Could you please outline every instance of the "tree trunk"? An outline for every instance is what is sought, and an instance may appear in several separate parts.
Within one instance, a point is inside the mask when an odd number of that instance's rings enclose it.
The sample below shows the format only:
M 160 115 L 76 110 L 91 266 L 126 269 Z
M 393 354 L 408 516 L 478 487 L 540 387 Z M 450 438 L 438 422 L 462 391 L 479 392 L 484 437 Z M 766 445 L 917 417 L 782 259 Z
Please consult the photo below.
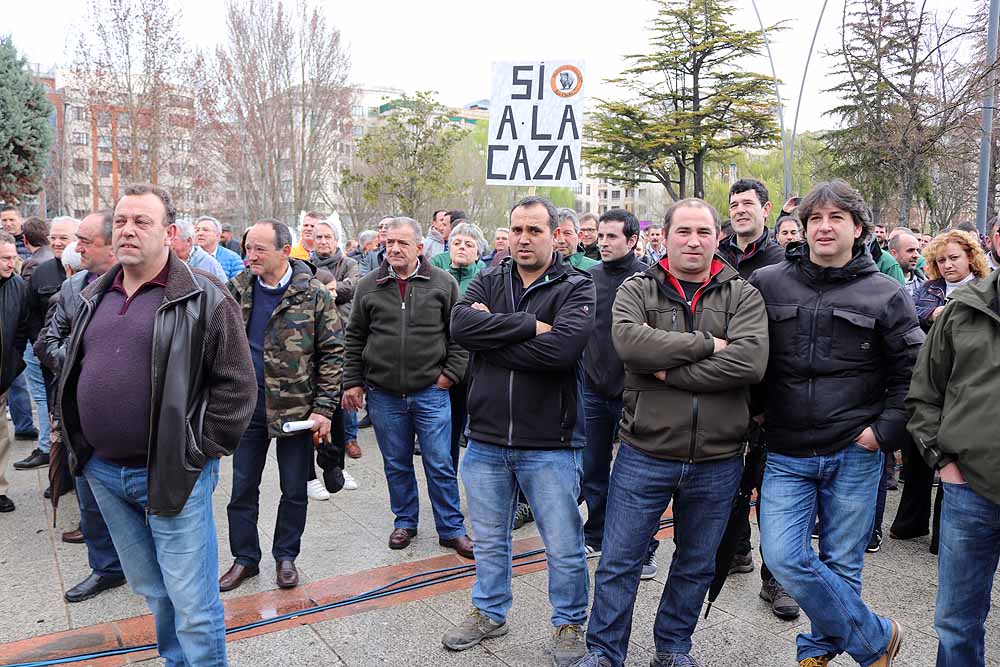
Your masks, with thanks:
M 705 153 L 702 149 L 694 154 L 693 166 L 694 172 L 694 191 L 693 196 L 704 199 L 705 194 L 704 178 L 705 162 Z
M 898 226 L 904 228 L 908 228 L 909 216 L 915 189 L 915 183 L 917 175 L 915 168 L 912 163 L 905 164 L 901 174 L 901 184 L 900 203 L 898 215 Z

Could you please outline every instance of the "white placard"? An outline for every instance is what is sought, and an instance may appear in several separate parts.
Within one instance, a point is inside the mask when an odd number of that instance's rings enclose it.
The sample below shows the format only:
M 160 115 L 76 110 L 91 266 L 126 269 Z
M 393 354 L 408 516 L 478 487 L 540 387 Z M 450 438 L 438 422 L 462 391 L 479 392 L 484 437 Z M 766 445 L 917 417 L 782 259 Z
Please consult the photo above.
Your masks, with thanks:
M 494 63 L 492 96 L 490 104 L 490 116 L 486 183 L 498 185 L 568 186 L 577 184 L 581 176 L 581 141 L 583 124 L 584 72 L 582 61 L 560 61 Z

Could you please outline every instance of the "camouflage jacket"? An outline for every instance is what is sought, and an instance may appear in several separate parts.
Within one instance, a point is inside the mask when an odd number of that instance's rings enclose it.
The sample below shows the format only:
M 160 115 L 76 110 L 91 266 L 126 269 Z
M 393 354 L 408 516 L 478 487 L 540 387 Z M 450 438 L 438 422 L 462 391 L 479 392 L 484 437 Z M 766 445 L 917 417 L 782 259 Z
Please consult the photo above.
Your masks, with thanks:
M 313 271 L 308 263 L 293 259 L 291 281 L 281 301 L 275 308 L 265 334 L 264 353 L 265 396 L 269 435 L 273 437 L 282 435 L 281 427 L 284 422 L 304 419 L 312 412 L 332 418 L 340 399 L 344 346 L 343 323 L 334 304 L 334 298 L 323 284 L 313 278 Z M 245 325 L 249 322 L 253 304 L 253 286 L 256 278 L 248 268 L 230 280 L 228 287 L 241 307 Z

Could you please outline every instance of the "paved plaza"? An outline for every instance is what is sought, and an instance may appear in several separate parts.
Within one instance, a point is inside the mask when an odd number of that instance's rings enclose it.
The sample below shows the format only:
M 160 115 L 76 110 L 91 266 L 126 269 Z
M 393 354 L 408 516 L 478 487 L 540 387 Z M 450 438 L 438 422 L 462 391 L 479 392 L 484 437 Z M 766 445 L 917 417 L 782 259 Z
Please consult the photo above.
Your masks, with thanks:
M 230 636 L 229 663 L 235 667 L 282 666 L 408 667 L 414 665 L 485 667 L 547 667 L 550 630 L 544 563 L 516 570 L 510 634 L 463 653 L 450 653 L 439 644 L 442 634 L 468 614 L 470 577 L 294 619 Z M 59 534 L 77 526 L 78 512 L 74 495 L 63 497 L 54 529 L 50 504 L 41 495 L 48 481 L 45 469 L 9 472 L 16 512 L 0 516 L 0 665 L 71 655 L 151 642 L 153 629 L 144 601 L 123 587 L 78 604 L 65 604 L 62 592 L 88 575 L 85 546 L 62 544 Z M 386 542 L 393 523 L 381 462 L 371 429 L 360 431 L 364 458 L 347 463 L 361 489 L 340 492 L 326 502 L 312 502 L 298 564 L 303 585 L 292 591 L 277 590 L 269 552 L 278 499 L 277 467 L 272 448 L 261 489 L 261 543 L 265 556 L 259 576 L 224 596 L 229 627 L 339 600 L 427 570 L 460 567 L 470 563 L 438 545 L 421 470 L 421 531 L 408 550 L 390 551 Z M 759 573 L 731 576 L 708 618 L 699 620 L 693 653 L 706 667 L 766 667 L 795 665 L 794 638 L 809 623 L 804 615 L 794 622 L 778 621 L 759 597 Z M 905 640 L 897 664 L 908 667 L 933 667 L 936 648 L 933 623 L 937 560 L 927 552 L 928 538 L 903 543 L 886 539 L 880 553 L 867 555 L 864 576 L 865 598 L 878 613 L 892 616 L 905 627 Z M 641 584 L 635 612 L 629 665 L 649 665 L 654 617 L 673 548 L 667 529 L 658 552 L 659 576 Z M 225 507 L 231 490 L 232 459 L 225 459 L 214 499 L 222 571 L 231 563 Z M 163 662 L 150 652 L 74 663 L 101 666 L 136 664 L 152 667 Z M 987 628 L 987 664 L 1000 665 L 1000 631 L 992 619 Z M 515 532 L 515 553 L 540 547 L 534 523 Z M 894 514 L 899 492 L 889 492 L 886 526 Z M 35 443 L 17 442 L 13 461 L 27 454 Z M 852 664 L 845 656 L 834 664 Z

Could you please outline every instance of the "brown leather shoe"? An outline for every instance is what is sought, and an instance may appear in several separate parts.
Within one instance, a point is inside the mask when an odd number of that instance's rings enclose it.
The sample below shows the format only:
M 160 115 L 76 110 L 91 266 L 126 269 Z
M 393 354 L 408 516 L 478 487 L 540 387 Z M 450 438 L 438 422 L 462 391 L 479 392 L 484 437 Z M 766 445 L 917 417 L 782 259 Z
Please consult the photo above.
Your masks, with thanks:
M 75 544 L 80 544 L 84 543 L 84 537 L 80 528 L 74 530 L 62 533 L 61 538 L 64 543 Z
M 474 543 L 466 534 L 459 537 L 447 540 L 439 539 L 439 544 L 444 547 L 454 549 L 459 555 L 469 559 L 474 559 Z
M 224 592 L 232 590 L 238 587 L 247 579 L 256 576 L 259 572 L 258 566 L 245 566 L 237 562 L 235 562 L 224 575 L 220 577 L 219 584 L 220 591 Z
M 417 529 L 397 528 L 392 531 L 389 538 L 389 548 L 395 550 L 403 549 L 409 546 L 411 541 L 417 534 Z
M 276 582 L 279 587 L 285 589 L 295 588 L 299 583 L 299 576 L 293 561 L 289 560 L 283 560 L 276 563 Z
M 357 441 L 352 439 L 347 441 L 345 445 L 345 451 L 348 456 L 353 459 L 360 459 L 362 456 L 362 451 Z

